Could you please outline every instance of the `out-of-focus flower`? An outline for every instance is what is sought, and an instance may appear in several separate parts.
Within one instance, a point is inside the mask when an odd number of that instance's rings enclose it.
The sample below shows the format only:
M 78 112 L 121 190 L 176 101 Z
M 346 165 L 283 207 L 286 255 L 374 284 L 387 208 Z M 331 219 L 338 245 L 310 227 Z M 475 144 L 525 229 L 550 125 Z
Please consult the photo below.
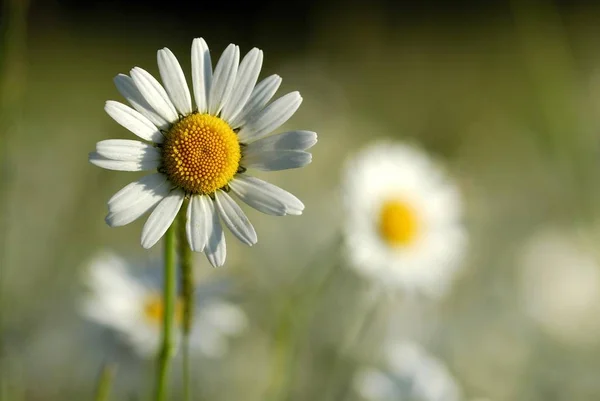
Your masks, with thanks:
M 142 356 L 151 356 L 155 354 L 160 340 L 164 309 L 159 280 L 144 280 L 131 274 L 130 268 L 123 259 L 111 253 L 102 253 L 92 260 L 86 273 L 85 282 L 89 289 L 82 303 L 81 313 L 89 319 L 111 329 L 119 334 Z M 221 357 L 228 349 L 227 338 L 239 334 L 247 327 L 247 318 L 243 311 L 235 305 L 222 300 L 208 289 L 200 286 L 197 291 L 198 300 L 190 340 L 190 348 L 209 357 Z M 182 300 L 177 301 L 175 315 L 176 325 L 182 321 Z
M 523 304 L 527 313 L 537 322 L 544 331 L 558 340 L 573 343 L 597 341 L 600 331 L 600 268 L 591 244 L 587 244 L 583 235 L 571 234 L 554 229 L 546 229 L 537 233 L 525 244 L 521 257 L 521 289 Z
M 461 389 L 443 362 L 428 354 L 420 345 L 410 342 L 402 342 L 391 345 L 386 351 L 384 366 L 382 368 L 366 367 L 358 371 L 354 379 L 354 385 L 357 392 L 365 399 L 371 401 L 387 401 L 408 399 L 422 401 L 458 401 L 461 397 Z
M 190 198 L 187 214 L 187 239 L 192 250 L 205 253 L 213 267 L 223 265 L 226 257 L 225 239 L 220 219 L 241 242 L 251 246 L 257 242 L 257 235 L 251 223 L 231 196 L 230 192 L 255 209 L 271 215 L 300 215 L 304 208 L 302 202 L 287 191 L 246 174 L 247 169 L 274 171 L 303 167 L 311 162 L 311 154 L 305 151 L 317 142 L 317 133 L 306 131 L 292 131 L 269 136 L 295 113 L 303 100 L 298 92 L 292 92 L 270 103 L 281 82 L 281 77 L 273 75 L 256 84 L 262 66 L 263 52 L 255 47 L 240 61 L 239 47 L 229 44 L 213 71 L 208 46 L 200 37 L 192 44 L 192 78 L 195 107 L 183 72 L 173 53 L 167 48 L 158 51 L 158 65 L 164 87 L 149 73 L 138 67 L 132 69 L 129 76 L 121 74 L 115 78 L 116 87 L 132 107 L 113 101 L 106 102 L 105 110 L 117 122 L 143 140 L 105 140 L 97 143 L 96 152 L 90 153 L 90 162 L 102 168 L 124 171 L 158 171 L 126 186 L 109 200 L 107 222 L 111 226 L 122 226 L 130 223 L 154 208 L 143 228 L 141 242 L 143 247 L 150 248 L 163 236 L 179 211 L 185 198 Z
M 345 226 L 347 250 L 351 264 L 357 271 L 386 285 L 401 287 L 409 291 L 417 290 L 432 295 L 442 295 L 448 287 L 461 262 L 466 246 L 466 233 L 461 221 L 462 215 L 461 197 L 458 188 L 426 154 L 411 146 L 391 142 L 374 144 L 346 162 L 343 184 L 343 196 L 345 207 Z

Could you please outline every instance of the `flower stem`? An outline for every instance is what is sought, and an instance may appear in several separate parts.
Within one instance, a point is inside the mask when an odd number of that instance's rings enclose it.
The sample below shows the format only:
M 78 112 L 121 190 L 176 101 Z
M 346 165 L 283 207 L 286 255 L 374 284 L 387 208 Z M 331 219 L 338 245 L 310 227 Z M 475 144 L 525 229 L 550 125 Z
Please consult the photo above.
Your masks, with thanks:
M 106 401 L 108 400 L 116 370 L 116 365 L 108 363 L 103 366 L 99 376 L 95 396 L 95 401 Z
M 180 259 L 181 273 L 181 288 L 183 304 L 182 322 L 183 340 L 183 356 L 182 360 L 183 366 L 183 383 L 184 401 L 191 401 L 191 384 L 190 379 L 191 371 L 189 349 L 189 338 L 191 330 L 194 302 L 194 287 L 192 257 L 191 250 L 186 239 L 186 216 L 185 212 L 188 201 L 186 200 L 178 215 L 178 246 Z
M 299 286 L 290 289 L 288 303 L 281 309 L 279 323 L 273 337 L 273 360 L 270 380 L 264 400 L 269 401 L 282 401 L 292 399 L 293 381 L 297 376 L 296 371 L 301 361 L 299 361 L 303 346 L 306 347 L 310 338 L 302 338 L 302 334 L 310 332 L 310 325 L 319 307 L 319 303 L 329 287 L 334 280 L 339 267 L 338 262 L 325 267 L 314 270 L 318 273 L 306 277 Z M 333 245 L 329 245 L 324 249 L 317 253 L 315 259 L 307 264 L 307 267 L 314 266 L 321 260 L 328 260 L 332 250 L 337 251 L 340 239 L 336 235 L 333 239 Z
M 380 289 L 375 286 L 371 286 L 365 293 L 361 302 L 359 303 L 358 308 L 355 312 L 356 319 L 351 326 L 342 340 L 338 353 L 334 359 L 331 368 L 327 387 L 324 395 L 323 400 L 330 401 L 340 398 L 338 393 L 340 384 L 344 377 L 343 366 L 344 358 L 348 357 L 351 351 L 364 336 L 365 332 L 372 322 L 373 316 L 381 297 Z
M 163 401 L 167 399 L 167 392 L 170 362 L 174 352 L 174 317 L 176 298 L 176 263 L 175 240 L 175 228 L 176 222 L 167 230 L 164 239 L 164 291 L 163 295 L 164 309 L 164 316 L 161 349 L 158 356 L 158 367 L 157 384 L 155 396 L 155 401 Z
M 294 314 L 293 307 L 294 303 L 290 302 L 289 306 L 284 306 L 280 314 L 280 322 L 275 331 L 273 339 L 273 353 L 271 367 L 270 382 L 267 389 L 267 395 L 263 398 L 267 401 L 279 401 L 283 399 L 286 388 L 290 380 L 288 374 L 295 349 L 295 338 L 293 330 L 293 320 Z

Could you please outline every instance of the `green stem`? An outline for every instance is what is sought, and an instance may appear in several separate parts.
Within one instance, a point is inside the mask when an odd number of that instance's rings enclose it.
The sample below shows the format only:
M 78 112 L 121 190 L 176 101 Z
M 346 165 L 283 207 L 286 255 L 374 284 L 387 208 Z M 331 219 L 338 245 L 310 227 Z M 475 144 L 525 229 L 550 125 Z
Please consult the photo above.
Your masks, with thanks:
M 287 383 L 290 379 L 287 374 L 289 370 L 290 360 L 294 350 L 294 337 L 292 327 L 292 316 L 294 315 L 293 302 L 290 302 L 289 307 L 284 307 L 280 313 L 280 323 L 276 329 L 273 340 L 273 351 L 271 367 L 270 382 L 264 399 L 268 401 L 277 401 L 281 400 Z
M 116 365 L 112 364 L 105 364 L 103 367 L 99 377 L 95 395 L 95 401 L 108 401 L 109 396 L 116 370 Z
M 186 213 L 188 201 L 186 200 L 180 211 L 178 218 L 178 245 L 181 269 L 181 288 L 183 304 L 182 322 L 183 340 L 183 356 L 182 360 L 183 366 L 183 381 L 184 401 L 191 401 L 191 383 L 190 379 L 191 371 L 189 351 L 189 338 L 192 326 L 192 321 L 194 302 L 194 288 L 193 275 L 192 254 L 186 238 Z
M 175 240 L 175 229 L 173 226 L 177 224 L 175 222 L 167 231 L 164 238 L 164 292 L 163 296 L 164 308 L 164 316 L 162 338 L 162 345 L 158 357 L 158 369 L 157 384 L 155 396 L 155 401 L 163 401 L 167 399 L 167 391 L 170 362 L 174 352 L 174 319 L 176 299 L 176 263 Z
M 297 287 L 291 290 L 290 298 L 279 314 L 279 322 L 273 338 L 273 359 L 270 380 L 264 399 L 268 401 L 281 401 L 291 399 L 293 381 L 296 376 L 296 370 L 301 362 L 300 358 L 301 348 L 305 348 L 311 339 L 301 337 L 309 333 L 310 325 L 319 308 L 323 296 L 335 278 L 340 263 L 335 263 L 325 268 L 315 270 L 318 274 L 309 276 Z M 321 260 L 331 260 L 330 252 L 338 249 L 340 239 L 337 235 L 333 241 L 333 245 L 329 245 L 315 255 L 314 261 L 309 262 L 307 266 L 313 266 Z
M 337 355 L 333 361 L 333 365 L 330 370 L 330 376 L 324 399 L 325 401 L 336 400 L 340 382 L 343 378 L 342 364 L 352 349 L 361 339 L 364 335 L 366 330 L 369 326 L 378 302 L 380 293 L 378 287 L 370 287 L 367 291 L 355 314 L 357 318 L 343 339 Z

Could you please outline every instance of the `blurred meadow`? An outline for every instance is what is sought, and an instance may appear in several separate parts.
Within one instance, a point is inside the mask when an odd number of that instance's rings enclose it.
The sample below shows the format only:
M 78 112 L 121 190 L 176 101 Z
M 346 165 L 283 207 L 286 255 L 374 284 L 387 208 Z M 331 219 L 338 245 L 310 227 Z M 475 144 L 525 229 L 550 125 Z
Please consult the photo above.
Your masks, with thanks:
M 256 175 L 295 193 L 306 205 L 302 216 L 272 217 L 243 206 L 258 233 L 259 242 L 249 249 L 228 234 L 227 265 L 215 270 L 200 253 L 194 259 L 198 283 L 219 279 L 232 283 L 228 296 L 248 317 L 247 331 L 229 340 L 229 351 L 217 360 L 199 356 L 192 367 L 194 400 L 363 400 L 353 384 L 354 373 L 365 365 L 379 365 L 383 354 L 379 346 L 389 336 L 417 342 L 445 365 L 460 387 L 463 400 L 599 400 L 600 396 L 600 235 L 600 4 L 543 1 L 377 2 L 308 1 L 189 5 L 185 2 L 100 1 L 47 1 L 5 0 L 2 12 L 0 158 L 0 401 L 93 399 L 98 375 L 106 361 L 117 366 L 110 400 L 147 400 L 152 388 L 155 360 L 140 358 L 112 333 L 84 319 L 79 312 L 85 268 L 99 252 L 115 252 L 141 271 L 161 261 L 161 243 L 146 252 L 138 242 L 143 220 L 112 229 L 105 222 L 107 199 L 142 173 L 117 173 L 93 167 L 86 159 L 98 140 L 132 137 L 103 111 L 105 100 L 122 100 L 111 79 L 139 65 L 157 76 L 156 50 L 169 46 L 189 77 L 191 39 L 202 36 L 209 42 L 215 60 L 228 43 L 237 43 L 244 54 L 256 45 L 266 53 L 261 77 L 276 73 L 283 78 L 281 93 L 300 90 L 304 103 L 283 129 L 307 129 L 319 133 L 311 164 L 302 169 Z M 384 139 L 416 144 L 443 166 L 462 192 L 468 248 L 452 286 L 444 298 L 410 297 L 398 290 L 365 313 L 368 283 L 347 265 L 343 242 L 345 218 L 339 186 L 346 160 L 369 143 Z M 173 399 L 179 399 L 179 363 L 172 378 Z M 367 312 L 368 323 L 353 333 Z

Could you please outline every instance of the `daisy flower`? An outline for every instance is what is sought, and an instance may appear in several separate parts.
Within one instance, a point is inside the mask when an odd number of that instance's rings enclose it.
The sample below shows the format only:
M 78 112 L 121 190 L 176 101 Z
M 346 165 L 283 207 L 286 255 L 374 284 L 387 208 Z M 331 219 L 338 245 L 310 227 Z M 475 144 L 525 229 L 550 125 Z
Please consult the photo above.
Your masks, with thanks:
M 141 357 L 154 357 L 160 341 L 164 310 L 159 280 L 145 279 L 131 274 L 129 265 L 121 258 L 111 253 L 103 253 L 95 257 L 91 262 L 86 272 L 85 283 L 89 290 L 82 302 L 81 313 L 88 319 L 111 329 L 125 339 Z M 197 304 L 190 339 L 190 348 L 208 357 L 221 357 L 227 350 L 229 337 L 239 335 L 247 327 L 247 318 L 243 311 L 236 306 L 219 298 L 209 284 L 197 287 Z M 180 327 L 183 311 L 182 299 L 176 302 L 175 318 L 176 324 Z
M 462 399 L 461 390 L 455 379 L 443 362 L 430 355 L 418 344 L 410 342 L 402 342 L 390 345 L 386 351 L 386 359 L 383 368 L 364 367 L 357 372 L 354 378 L 354 387 L 361 397 L 370 401 L 388 401 L 408 399 L 422 401 L 458 401 Z
M 569 343 L 592 343 L 597 341 L 600 330 L 600 322 L 597 317 L 600 313 L 600 266 L 595 249 L 595 241 L 586 242 L 586 238 L 580 233 L 563 232 L 555 228 L 545 228 L 533 235 L 525 244 L 520 255 L 520 263 L 519 267 L 522 304 L 526 313 L 536 322 L 543 331 L 557 340 Z
M 345 210 L 345 234 L 349 263 L 360 273 L 388 286 L 402 287 L 409 291 L 420 290 L 431 295 L 441 295 L 447 288 L 460 263 L 466 244 L 466 234 L 461 222 L 462 208 L 459 190 L 424 153 L 411 146 L 391 142 L 375 144 L 365 149 L 347 162 L 342 185 L 342 193 Z
M 257 234 L 248 219 L 232 197 L 232 193 L 253 208 L 271 215 L 300 215 L 304 208 L 302 202 L 287 191 L 247 174 L 247 169 L 274 171 L 303 167 L 311 162 L 311 154 L 305 151 L 317 142 L 316 132 L 292 131 L 268 136 L 292 116 L 301 104 L 302 98 L 298 92 L 291 92 L 269 103 L 281 83 L 280 76 L 272 75 L 256 84 L 262 66 L 263 52 L 255 47 L 240 61 L 239 47 L 229 44 L 213 70 L 208 46 L 202 38 L 193 40 L 191 52 L 192 80 L 195 106 L 184 74 L 174 54 L 167 48 L 158 51 L 157 59 L 163 86 L 148 72 L 138 67 L 132 69 L 129 76 L 121 74 L 115 78 L 116 87 L 131 106 L 108 100 L 104 109 L 118 123 L 143 140 L 105 140 L 97 143 L 96 152 L 90 153 L 90 162 L 102 168 L 124 171 L 157 171 L 123 188 L 108 201 L 107 223 L 111 226 L 126 225 L 153 209 L 142 230 L 141 243 L 144 248 L 150 248 L 163 236 L 179 211 L 185 198 L 190 198 L 187 214 L 187 238 L 192 251 L 204 252 L 213 266 L 223 266 L 226 256 L 226 245 L 221 222 L 243 243 L 251 246 L 257 242 Z

